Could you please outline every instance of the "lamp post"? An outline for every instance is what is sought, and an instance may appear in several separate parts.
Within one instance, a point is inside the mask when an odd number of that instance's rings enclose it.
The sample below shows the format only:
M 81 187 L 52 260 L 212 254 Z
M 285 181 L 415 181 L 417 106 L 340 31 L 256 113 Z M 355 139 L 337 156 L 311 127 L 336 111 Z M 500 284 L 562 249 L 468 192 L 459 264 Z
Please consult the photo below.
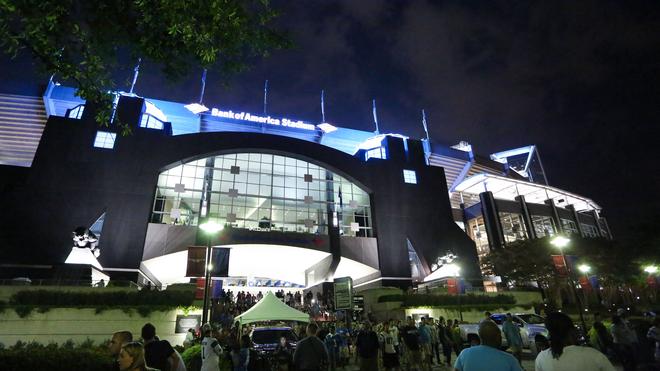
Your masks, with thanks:
M 591 270 L 591 267 L 587 264 L 579 264 L 578 269 L 584 276 L 584 277 L 588 283 L 589 280 L 588 274 Z M 584 304 L 585 306 L 585 311 L 589 305 L 588 298 L 587 293 L 588 295 L 588 291 L 583 287 L 583 294 L 585 302 Z
M 566 260 L 563 249 L 567 247 L 570 243 L 570 239 L 559 234 L 550 241 L 551 244 L 559 249 L 562 259 L 563 263 L 566 268 L 570 289 L 580 309 L 578 310 L 584 333 L 586 335 L 587 328 L 583 313 L 583 306 L 579 297 L 575 289 L 575 284 L 572 278 L 572 272 Z
M 212 265 L 210 261 L 211 259 L 211 253 L 212 249 L 211 244 L 211 239 L 212 235 L 222 230 L 223 226 L 212 220 L 208 220 L 198 227 L 207 234 L 207 239 L 205 273 L 205 280 L 204 295 L 202 319 L 202 324 L 206 324 L 208 321 L 209 297 L 210 284 L 211 278 L 211 273 Z

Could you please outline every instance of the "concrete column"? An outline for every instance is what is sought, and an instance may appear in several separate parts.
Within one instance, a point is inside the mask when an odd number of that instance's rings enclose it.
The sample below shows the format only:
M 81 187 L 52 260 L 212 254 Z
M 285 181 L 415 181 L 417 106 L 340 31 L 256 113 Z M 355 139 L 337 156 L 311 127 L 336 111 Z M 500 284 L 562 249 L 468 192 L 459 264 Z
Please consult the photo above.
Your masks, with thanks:
M 496 204 L 492 192 L 486 191 L 487 192 L 480 193 L 481 207 L 486 229 L 488 236 L 489 245 L 491 250 L 502 248 L 504 245 L 503 233 Z
M 609 239 L 613 239 L 612 233 L 606 218 L 602 217 L 600 218 L 603 223 L 607 233 L 607 238 Z
M 524 196 L 520 195 L 515 197 L 515 200 L 519 202 L 521 209 L 521 213 L 527 233 L 529 239 L 535 239 L 537 238 L 529 210 Z
M 575 205 L 567 205 L 566 208 L 570 211 L 572 212 L 573 221 L 575 222 L 578 232 L 581 237 L 585 237 L 584 232 L 581 225 L 578 214 L 574 206 Z
M 603 232 L 600 226 L 601 218 L 596 210 L 591 210 L 591 212 L 590 212 L 594 219 L 596 227 L 600 236 L 606 238 L 610 238 L 608 234 L 610 233 L 606 232 Z
M 551 210 L 551 216 L 556 226 L 556 232 L 559 233 L 564 233 L 563 227 L 556 207 L 553 200 L 551 199 L 546 199 L 544 203 L 549 206 L 550 206 Z

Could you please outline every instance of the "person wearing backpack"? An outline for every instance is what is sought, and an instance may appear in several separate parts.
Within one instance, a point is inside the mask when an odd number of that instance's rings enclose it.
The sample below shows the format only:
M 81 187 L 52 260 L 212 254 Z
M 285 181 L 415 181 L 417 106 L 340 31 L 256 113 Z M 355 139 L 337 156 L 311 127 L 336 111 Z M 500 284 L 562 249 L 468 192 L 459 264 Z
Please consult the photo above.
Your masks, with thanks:
M 378 336 L 372 329 L 371 324 L 369 321 L 365 322 L 363 330 L 358 334 L 356 342 L 357 354 L 361 371 L 378 371 L 378 355 L 380 344 Z

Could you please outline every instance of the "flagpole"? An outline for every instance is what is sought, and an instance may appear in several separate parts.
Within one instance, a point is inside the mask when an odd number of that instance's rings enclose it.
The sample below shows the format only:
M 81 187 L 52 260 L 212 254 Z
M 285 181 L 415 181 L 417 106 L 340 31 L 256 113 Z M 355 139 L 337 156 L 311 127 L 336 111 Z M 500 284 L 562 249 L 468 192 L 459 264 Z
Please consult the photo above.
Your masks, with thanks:
M 375 133 L 380 135 L 379 130 L 377 115 L 376 104 L 375 99 L 372 99 L 372 107 L 373 115 L 375 126 Z
M 136 66 L 134 69 L 134 74 L 129 94 L 132 94 L 134 90 L 134 89 L 139 73 L 140 66 L 141 62 L 141 58 L 139 58 Z
M 203 71 L 201 82 L 201 90 L 200 94 L 199 103 L 200 105 L 203 104 L 203 100 L 205 92 L 206 78 L 207 74 L 207 70 L 206 67 Z
M 265 80 L 264 89 L 264 115 L 268 114 L 267 113 L 267 102 L 268 84 L 268 80 Z
M 321 90 L 321 107 L 322 119 L 322 123 L 324 123 L 326 122 L 325 119 L 324 100 L 324 90 Z
M 425 111 L 426 110 L 422 109 L 422 122 L 425 133 L 427 142 L 430 142 L 430 139 L 428 130 L 426 116 Z

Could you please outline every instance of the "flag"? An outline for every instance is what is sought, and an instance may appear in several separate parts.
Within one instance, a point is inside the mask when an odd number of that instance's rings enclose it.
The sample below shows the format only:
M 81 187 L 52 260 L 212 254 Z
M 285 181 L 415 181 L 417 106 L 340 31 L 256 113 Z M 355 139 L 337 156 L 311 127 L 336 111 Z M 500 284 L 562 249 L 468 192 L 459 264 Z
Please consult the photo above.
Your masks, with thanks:
M 325 119 L 324 102 L 324 90 L 321 90 L 321 108 L 322 118 L 322 122 L 325 123 Z
M 207 69 L 204 69 L 203 72 L 201 80 L 201 90 L 200 94 L 199 103 L 200 105 L 203 104 L 203 100 L 205 91 L 206 79 L 207 73 Z
M 579 277 L 579 283 L 582 288 L 585 292 L 590 292 L 592 288 L 589 279 L 585 276 L 583 275 Z
M 213 247 L 211 254 L 211 271 L 210 273 L 211 277 L 228 277 L 229 259 L 230 253 L 230 249 L 226 248 L 221 248 Z
M 205 280 L 204 278 L 201 278 L 197 279 L 196 284 L 195 299 L 198 300 L 203 299 L 204 297 L 205 284 Z
M 187 264 L 186 277 L 205 277 L 206 248 L 207 247 L 192 246 L 188 248 L 188 257 Z
M 214 280 L 216 281 L 212 281 L 212 296 L 210 296 L 214 299 L 221 298 L 223 297 L 223 290 L 222 292 L 223 285 L 222 280 Z
M 376 130 L 375 131 L 378 135 L 379 133 L 379 129 L 377 115 L 375 99 L 372 99 L 372 104 L 373 116 Z
M 598 277 L 595 275 L 593 275 L 589 277 L 589 281 L 591 286 L 594 290 L 599 290 L 600 288 Z

